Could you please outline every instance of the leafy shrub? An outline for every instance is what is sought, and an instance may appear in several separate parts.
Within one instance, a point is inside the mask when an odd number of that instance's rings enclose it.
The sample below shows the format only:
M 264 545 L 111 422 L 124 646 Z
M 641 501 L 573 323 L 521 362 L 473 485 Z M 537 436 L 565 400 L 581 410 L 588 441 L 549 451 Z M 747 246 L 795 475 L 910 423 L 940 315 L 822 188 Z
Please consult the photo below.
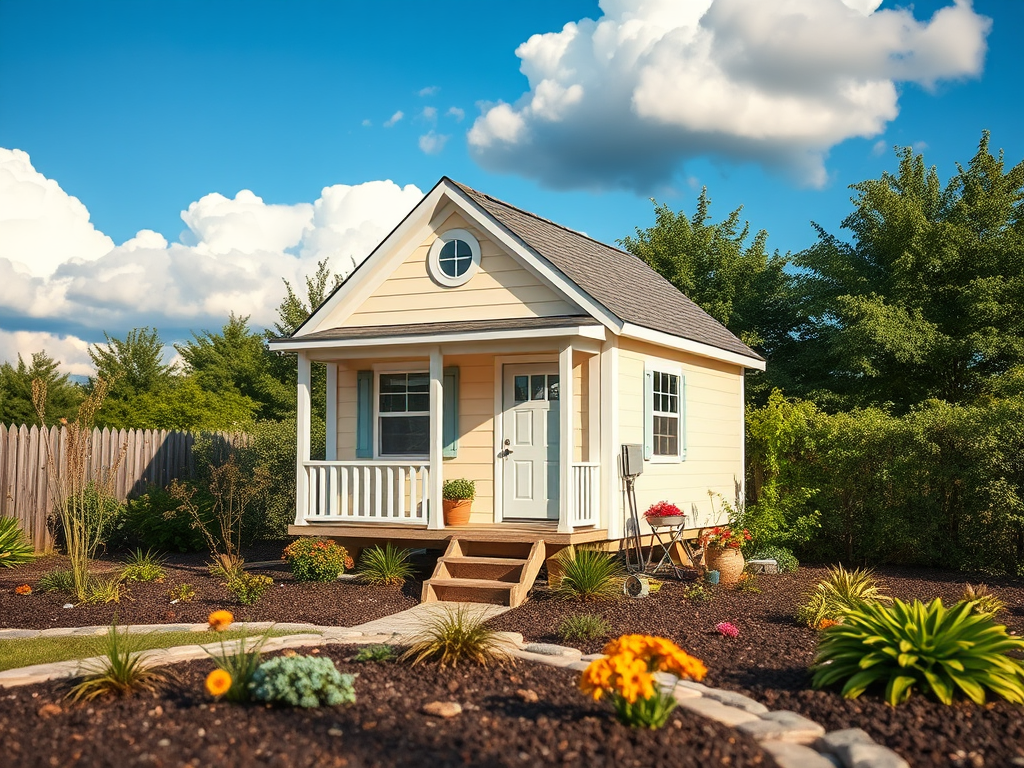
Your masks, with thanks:
M 828 569 L 828 576 L 805 595 L 803 601 L 797 608 L 796 619 L 810 628 L 817 628 L 823 620 L 842 622 L 847 612 L 867 602 L 887 601 L 891 599 L 884 594 L 876 582 L 872 571 L 863 569 L 846 570 L 843 565 Z
M 285 657 L 272 658 L 261 664 L 252 677 L 251 688 L 254 699 L 263 701 L 310 708 L 324 705 L 336 706 L 355 702 L 354 675 L 339 673 L 331 659 L 322 657 L 301 656 Z
M 273 579 L 264 575 L 247 573 L 243 572 L 231 579 L 226 584 L 227 588 L 241 605 L 253 605 L 261 599 L 268 589 L 273 586 Z
M 136 549 L 126 560 L 121 570 L 121 579 L 126 582 L 136 581 L 140 582 L 161 581 L 167 576 L 163 568 L 164 558 L 157 555 L 151 550 Z
M 709 604 L 714 599 L 714 592 L 713 587 L 703 582 L 696 582 L 684 592 L 684 596 L 691 601 Z
M 19 521 L 12 517 L 0 517 L 0 567 L 12 568 L 30 562 L 34 559 L 34 549 L 21 527 Z
M 555 588 L 556 593 L 566 598 L 576 598 L 585 600 L 616 597 L 620 594 L 622 570 L 614 554 L 590 548 L 567 547 L 556 554 L 556 562 L 561 571 L 561 575 Z
M 109 629 L 102 646 L 102 661 L 92 669 L 88 669 L 80 681 L 74 685 L 68 695 L 73 700 L 91 700 L 104 695 L 128 695 L 141 692 L 154 692 L 166 679 L 164 675 L 146 664 L 144 654 L 138 650 L 138 637 L 120 631 L 114 623 Z
M 122 523 L 114 534 L 113 543 L 120 548 L 144 548 L 159 552 L 196 552 L 203 550 L 204 542 L 202 534 L 194 528 L 188 514 L 179 510 L 180 502 L 173 498 L 167 490 L 151 485 L 144 494 L 128 500 Z
M 561 622 L 556 631 L 559 638 L 566 642 L 575 641 L 592 641 L 608 635 L 611 631 L 611 624 L 598 614 L 585 613 L 568 616 Z
M 362 647 L 354 656 L 352 660 L 359 663 L 370 662 L 381 662 L 393 660 L 396 656 L 396 651 L 392 646 L 385 644 L 374 644 Z
M 388 542 L 384 548 L 377 545 L 364 550 L 361 556 L 359 569 L 362 579 L 367 583 L 378 586 L 401 586 L 413 573 L 412 565 L 408 561 L 411 554 L 409 550 L 398 548 Z
M 458 479 L 445 480 L 442 485 L 442 498 L 449 501 L 472 500 L 475 498 L 475 482 L 464 478 L 456 478 Z
M 483 666 L 499 660 L 511 659 L 497 632 L 485 626 L 485 619 L 474 615 L 464 606 L 449 607 L 430 616 L 421 632 L 413 637 L 409 647 L 401 658 L 415 665 L 425 661 L 437 661 L 441 667 L 456 666 L 460 663 L 472 662 Z
M 298 581 L 309 582 L 328 582 L 334 580 L 344 572 L 347 551 L 335 542 L 328 539 L 320 538 L 303 537 L 291 543 L 285 548 L 282 557 L 291 567 L 292 574 Z
M 909 604 L 897 600 L 891 605 L 864 603 L 848 611 L 842 624 L 831 627 L 823 632 L 815 660 L 813 685 L 819 688 L 844 681 L 843 696 L 855 699 L 872 685 L 886 683 L 885 699 L 894 706 L 907 700 L 915 687 L 931 693 L 943 703 L 951 704 L 959 691 L 978 704 L 984 704 L 987 690 L 1017 704 L 1024 704 L 1024 663 L 1007 653 L 1024 651 L 1024 639 L 1009 636 L 1004 626 L 996 624 L 990 617 L 972 612 L 971 603 L 961 603 L 948 610 L 937 599 L 926 605 L 919 601 Z
M 976 585 L 966 584 L 959 602 L 972 604 L 972 612 L 993 618 L 1006 608 L 1005 602 L 991 592 L 985 584 Z
M 74 579 L 71 571 L 63 568 L 58 568 L 42 575 L 39 579 L 37 583 L 36 589 L 42 592 L 51 592 L 72 593 L 74 589 Z
M 785 573 L 798 571 L 799 565 L 799 561 L 790 549 L 781 546 L 773 545 L 759 547 L 756 551 L 749 559 L 754 559 L 758 560 L 767 559 L 774 559 L 777 564 L 778 573 Z
M 185 602 L 190 602 L 195 599 L 197 593 L 194 587 L 187 583 L 183 583 L 171 588 L 168 592 L 169 597 L 172 601 Z

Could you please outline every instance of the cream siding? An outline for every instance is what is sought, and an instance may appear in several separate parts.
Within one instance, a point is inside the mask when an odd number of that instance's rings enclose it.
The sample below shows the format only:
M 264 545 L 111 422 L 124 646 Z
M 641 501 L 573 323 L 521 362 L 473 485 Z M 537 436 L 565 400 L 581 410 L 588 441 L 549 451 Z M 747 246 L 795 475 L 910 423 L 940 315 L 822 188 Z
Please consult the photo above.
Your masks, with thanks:
M 459 214 L 452 214 L 399 265 L 359 308 L 341 323 L 341 327 L 353 327 L 529 317 L 573 315 L 583 313 L 580 309 L 544 283 Z M 464 285 L 453 288 L 440 286 L 431 279 L 427 266 L 427 253 L 438 234 L 454 228 L 467 229 L 478 239 L 481 249 L 481 263 L 478 272 Z

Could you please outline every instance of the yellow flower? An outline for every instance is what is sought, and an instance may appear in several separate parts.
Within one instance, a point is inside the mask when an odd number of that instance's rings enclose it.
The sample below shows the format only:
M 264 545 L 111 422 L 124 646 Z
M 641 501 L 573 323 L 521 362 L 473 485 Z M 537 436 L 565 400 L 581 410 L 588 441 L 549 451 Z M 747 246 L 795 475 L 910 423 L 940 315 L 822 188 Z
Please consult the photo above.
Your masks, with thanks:
M 222 669 L 214 669 L 207 677 L 205 683 L 205 687 L 210 694 L 215 697 L 219 697 L 226 693 L 231 687 L 232 683 L 232 677 L 228 672 Z
M 226 610 L 219 610 L 211 613 L 208 618 L 208 622 L 211 629 L 219 632 L 227 629 L 233 622 L 233 617 L 232 613 Z

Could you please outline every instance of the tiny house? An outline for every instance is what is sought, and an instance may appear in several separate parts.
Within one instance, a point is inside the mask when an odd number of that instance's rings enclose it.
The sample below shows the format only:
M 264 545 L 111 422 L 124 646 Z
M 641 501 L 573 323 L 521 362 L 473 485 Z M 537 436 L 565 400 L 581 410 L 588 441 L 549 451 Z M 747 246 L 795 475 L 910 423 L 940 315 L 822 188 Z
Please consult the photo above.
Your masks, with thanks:
M 619 461 L 622 444 L 642 444 L 645 470 L 635 488 L 640 510 L 664 498 L 683 508 L 692 530 L 719 522 L 708 491 L 733 499 L 742 491 L 744 472 L 744 372 L 764 369 L 764 360 L 638 258 L 444 177 L 292 336 L 273 340 L 270 348 L 298 354 L 298 422 L 296 518 L 290 534 L 332 536 L 353 551 L 381 542 L 446 551 L 424 588 L 424 598 L 522 602 L 543 562 L 568 545 L 586 543 L 615 548 L 625 535 L 628 512 Z M 315 361 L 327 369 L 327 436 L 325 460 L 310 458 L 310 370 Z M 456 477 L 473 480 L 477 491 L 468 526 L 446 527 L 442 509 L 442 482 Z

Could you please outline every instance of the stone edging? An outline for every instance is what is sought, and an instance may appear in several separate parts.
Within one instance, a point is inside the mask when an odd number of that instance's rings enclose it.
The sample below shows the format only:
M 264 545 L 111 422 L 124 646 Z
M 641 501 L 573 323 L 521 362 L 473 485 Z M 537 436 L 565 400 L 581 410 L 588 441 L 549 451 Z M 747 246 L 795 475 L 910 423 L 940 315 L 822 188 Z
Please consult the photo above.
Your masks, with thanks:
M 909 768 L 909 764 L 895 752 L 873 741 L 866 732 L 858 728 L 845 729 L 826 733 L 823 726 L 793 711 L 771 711 L 761 703 L 741 694 L 680 679 L 668 673 L 654 673 L 660 689 L 672 694 L 680 708 L 717 721 L 754 737 L 767 752 L 771 754 L 781 768 Z M 512 650 L 513 655 L 522 659 L 582 672 L 594 659 L 604 658 L 603 654 L 583 655 L 578 649 L 558 645 L 534 643 Z

